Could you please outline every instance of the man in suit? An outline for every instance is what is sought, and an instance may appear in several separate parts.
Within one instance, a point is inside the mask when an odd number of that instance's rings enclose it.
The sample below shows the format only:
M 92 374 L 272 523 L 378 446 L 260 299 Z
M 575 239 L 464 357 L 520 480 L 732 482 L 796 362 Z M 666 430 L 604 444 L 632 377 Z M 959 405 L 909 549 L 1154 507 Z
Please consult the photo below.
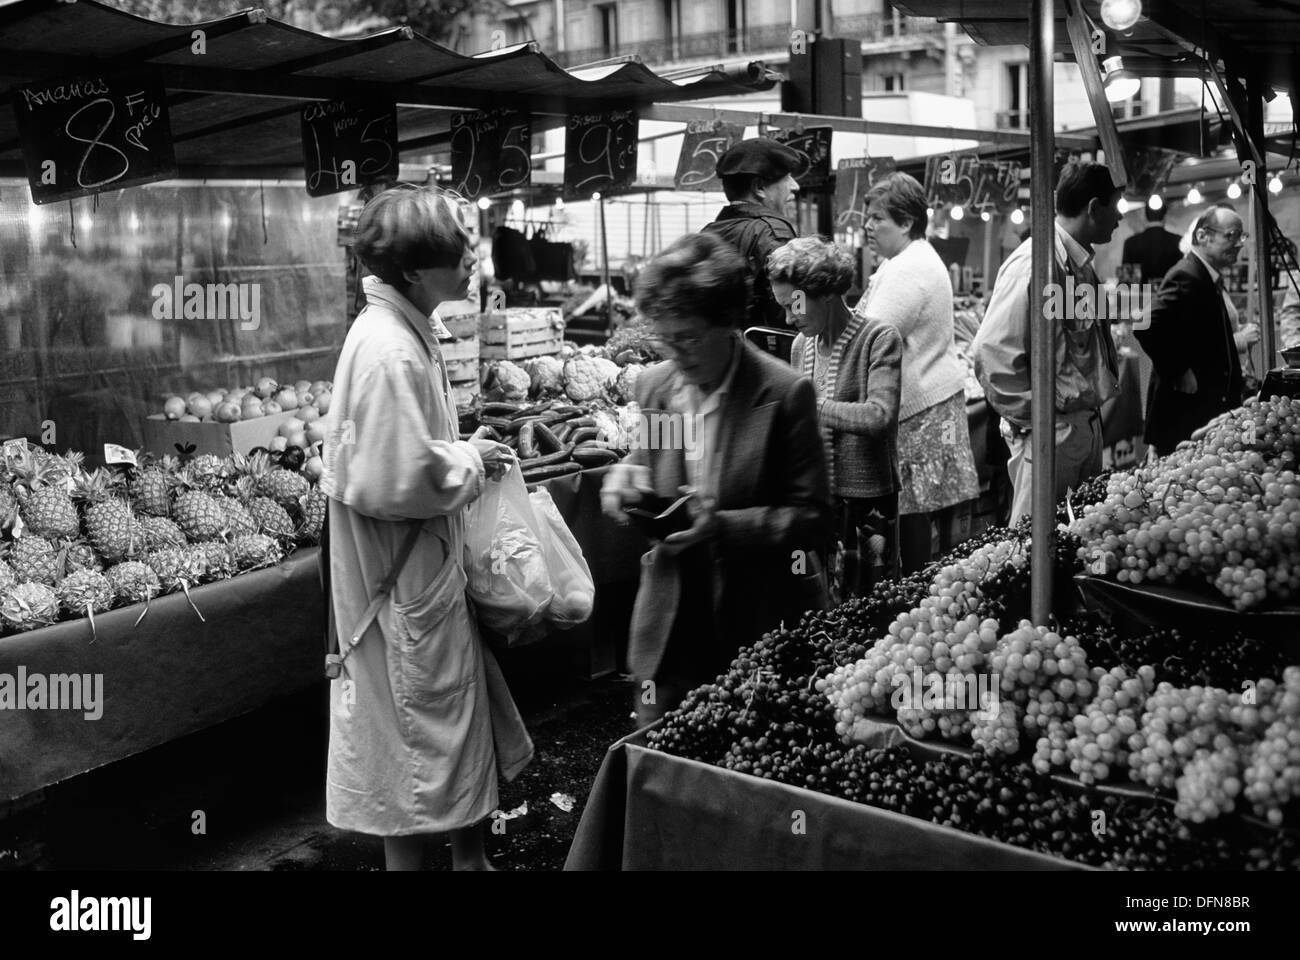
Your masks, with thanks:
M 766 273 L 768 255 L 798 235 L 792 221 L 796 212 L 797 177 L 804 175 L 809 165 L 805 155 L 770 138 L 757 137 L 739 142 L 719 157 L 715 166 L 729 204 L 703 230 L 722 238 L 744 257 L 751 283 L 748 309 L 740 319 L 740 326 L 763 326 L 790 330 L 784 309 L 774 299 Z
M 610 469 L 602 490 L 602 507 L 614 520 L 626 521 L 623 506 L 676 499 L 685 488 L 693 493 L 690 528 L 656 543 L 642 559 L 642 578 L 631 624 L 628 666 L 635 678 L 638 719 L 647 724 L 678 704 L 686 693 L 723 672 L 739 650 L 781 624 L 794 627 L 806 610 L 825 608 L 827 597 L 821 559 L 832 534 L 828 477 L 811 382 L 745 342 L 736 327 L 745 308 L 746 272 L 739 254 L 719 238 L 703 233 L 683 237 L 646 265 L 637 283 L 637 306 L 651 321 L 662 348 L 672 358 L 643 372 L 635 390 L 643 421 L 671 417 L 683 428 L 666 432 L 643 430 L 628 460 Z
M 1204 212 L 1194 225 L 1191 252 L 1166 273 L 1152 304 L 1149 326 L 1134 333 L 1155 367 L 1148 394 L 1146 441 L 1164 456 L 1210 419 L 1241 404 L 1244 379 L 1237 350 L 1259 339 L 1253 324 L 1234 334 L 1236 311 L 1223 287 L 1222 273 L 1236 262 L 1245 240 L 1242 220 L 1229 205 L 1219 205 Z
M 1153 209 L 1149 204 L 1144 207 L 1144 214 L 1148 225 L 1145 230 L 1126 239 L 1123 246 L 1121 262 L 1125 265 L 1137 265 L 1141 272 L 1137 279 L 1155 284 L 1183 257 L 1179 249 L 1180 238 L 1163 227 L 1166 210 L 1163 204 L 1159 209 Z

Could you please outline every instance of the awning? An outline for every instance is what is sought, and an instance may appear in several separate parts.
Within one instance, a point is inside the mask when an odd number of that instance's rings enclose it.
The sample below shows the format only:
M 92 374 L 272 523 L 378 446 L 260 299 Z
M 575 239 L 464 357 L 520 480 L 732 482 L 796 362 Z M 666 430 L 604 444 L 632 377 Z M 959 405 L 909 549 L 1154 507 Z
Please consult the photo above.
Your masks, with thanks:
M 745 94 L 770 89 L 780 77 L 755 60 L 742 69 L 724 72 L 712 66 L 695 75 L 663 77 L 634 58 L 566 71 L 530 43 L 470 56 L 455 52 L 403 26 L 358 39 L 341 40 L 308 32 L 269 18 L 262 9 L 251 8 L 218 20 L 182 25 L 151 22 L 92 1 L 22 0 L 0 8 L 0 85 L 7 91 L 34 82 L 150 65 L 162 70 L 181 177 L 301 176 L 299 111 L 306 102 L 350 98 L 385 98 L 397 101 L 400 149 L 417 152 L 446 139 L 452 112 L 508 105 L 532 110 L 534 131 L 560 126 L 566 113 Z M 14 113 L 0 109 L 0 175 L 18 176 L 24 173 Z M 207 52 L 199 56 L 191 52 L 194 31 L 202 30 Z

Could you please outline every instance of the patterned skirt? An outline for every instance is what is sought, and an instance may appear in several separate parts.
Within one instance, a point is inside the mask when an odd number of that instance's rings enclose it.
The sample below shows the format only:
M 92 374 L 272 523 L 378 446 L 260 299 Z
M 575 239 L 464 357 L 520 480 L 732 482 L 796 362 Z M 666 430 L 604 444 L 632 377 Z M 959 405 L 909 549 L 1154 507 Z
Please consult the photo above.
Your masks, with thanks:
M 976 498 L 979 494 L 979 484 L 971 446 L 964 393 L 960 392 L 900 422 L 898 429 L 900 487 L 898 515 L 932 512 Z

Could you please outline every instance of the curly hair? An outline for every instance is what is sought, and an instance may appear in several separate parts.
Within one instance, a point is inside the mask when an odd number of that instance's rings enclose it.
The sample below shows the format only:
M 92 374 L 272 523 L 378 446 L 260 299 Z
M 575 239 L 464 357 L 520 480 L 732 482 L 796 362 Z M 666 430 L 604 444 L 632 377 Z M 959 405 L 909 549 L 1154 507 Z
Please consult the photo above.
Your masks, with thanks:
M 865 201 L 868 205 L 877 200 L 881 200 L 890 218 L 900 226 L 903 220 L 910 219 L 909 236 L 913 239 L 922 239 L 925 235 L 928 221 L 925 189 L 915 178 L 905 173 L 896 171 L 887 175 L 873 185 L 866 195 Z
M 805 237 L 791 240 L 771 253 L 766 263 L 769 281 L 786 283 L 805 292 L 809 296 L 818 298 L 830 295 L 843 295 L 852 285 L 855 267 L 853 255 L 846 249 L 832 242 L 816 237 Z
M 450 191 L 406 185 L 387 189 L 370 200 L 361 213 L 355 233 L 354 251 L 365 266 L 384 282 L 401 289 L 407 285 L 406 272 L 415 269 L 453 267 L 463 256 L 472 239 L 464 223 L 464 213 L 458 196 Z
M 745 320 L 751 285 L 744 260 L 736 249 L 722 239 L 708 233 L 693 233 L 682 237 L 668 246 L 643 267 L 636 282 L 635 301 L 637 309 L 649 319 L 688 317 L 704 318 L 713 326 L 740 327 Z

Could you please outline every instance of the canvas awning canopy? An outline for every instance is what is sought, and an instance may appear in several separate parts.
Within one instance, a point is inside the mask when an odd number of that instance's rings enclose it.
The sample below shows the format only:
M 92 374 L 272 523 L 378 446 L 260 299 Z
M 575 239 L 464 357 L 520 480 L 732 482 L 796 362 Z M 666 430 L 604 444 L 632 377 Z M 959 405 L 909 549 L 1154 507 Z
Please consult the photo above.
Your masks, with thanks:
M 474 55 L 459 54 L 403 26 L 362 38 L 342 40 L 309 32 L 269 18 L 262 9 L 250 8 L 220 19 L 185 26 L 152 22 L 92 1 L 23 0 L 0 8 L 0 83 L 9 98 L 16 86 L 150 65 L 162 70 L 179 173 L 182 177 L 301 177 L 300 110 L 307 102 L 349 98 L 393 99 L 398 105 L 399 147 L 414 153 L 445 140 L 453 112 L 502 106 L 531 109 L 535 131 L 561 126 L 567 113 L 743 94 L 770 89 L 780 77 L 758 60 L 734 71 L 709 66 L 689 75 L 659 76 L 634 58 L 564 70 L 532 42 Z M 14 113 L 0 109 L 0 176 L 21 176 L 24 170 Z M 202 31 L 205 53 L 194 53 L 195 31 Z

